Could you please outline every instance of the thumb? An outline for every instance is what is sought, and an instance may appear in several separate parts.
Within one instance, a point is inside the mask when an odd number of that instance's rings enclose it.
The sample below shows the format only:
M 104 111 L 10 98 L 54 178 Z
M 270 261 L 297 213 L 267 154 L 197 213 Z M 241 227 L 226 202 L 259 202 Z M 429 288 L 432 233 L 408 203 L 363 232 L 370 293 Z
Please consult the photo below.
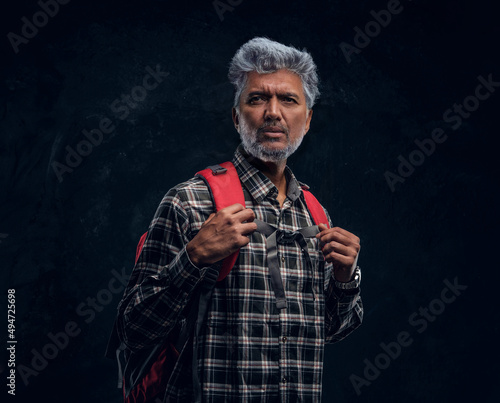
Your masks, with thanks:
M 209 217 L 207 219 L 202 225 L 202 226 L 207 224 L 208 223 L 212 220 L 216 213 L 211 213 Z
M 316 238 L 320 239 L 324 234 L 324 231 L 328 229 L 328 227 L 324 224 L 322 223 L 318 225 L 318 227 L 320 232 L 317 235 L 316 233 Z
M 326 226 L 328 225 L 321 223 L 318 226 L 318 227 L 320 231 L 321 232 L 329 228 Z

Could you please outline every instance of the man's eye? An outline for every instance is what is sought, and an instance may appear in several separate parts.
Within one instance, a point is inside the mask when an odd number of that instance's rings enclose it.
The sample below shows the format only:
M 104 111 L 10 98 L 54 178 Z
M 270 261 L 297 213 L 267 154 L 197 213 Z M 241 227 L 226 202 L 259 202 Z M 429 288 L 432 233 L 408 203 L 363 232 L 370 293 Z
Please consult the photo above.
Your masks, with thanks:
M 295 99 L 289 97 L 285 97 L 284 100 L 285 102 L 290 103 L 294 103 L 296 102 Z
M 254 96 L 249 99 L 250 104 L 251 103 L 258 103 L 256 102 L 262 101 L 262 97 L 260 96 Z

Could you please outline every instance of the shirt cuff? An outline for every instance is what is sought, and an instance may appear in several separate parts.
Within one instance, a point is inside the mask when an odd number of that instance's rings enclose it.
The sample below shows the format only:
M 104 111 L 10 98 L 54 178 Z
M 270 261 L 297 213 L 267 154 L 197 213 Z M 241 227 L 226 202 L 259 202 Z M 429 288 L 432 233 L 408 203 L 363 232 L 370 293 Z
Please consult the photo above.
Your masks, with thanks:
M 168 277 L 170 278 L 170 283 L 175 287 L 188 293 L 189 293 L 204 276 L 206 268 L 199 268 L 192 263 L 186 250 L 185 245 L 179 252 L 170 265 L 168 273 Z

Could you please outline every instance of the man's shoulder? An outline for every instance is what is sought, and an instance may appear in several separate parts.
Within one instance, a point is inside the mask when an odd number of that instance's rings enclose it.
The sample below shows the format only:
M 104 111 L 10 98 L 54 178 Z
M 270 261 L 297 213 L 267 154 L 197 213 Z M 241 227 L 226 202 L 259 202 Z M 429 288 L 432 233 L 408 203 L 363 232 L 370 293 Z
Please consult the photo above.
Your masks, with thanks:
M 331 225 L 331 218 L 329 213 L 326 207 L 321 203 L 319 197 L 314 194 L 315 192 L 308 185 L 301 181 L 297 181 L 299 186 L 302 191 L 302 195 L 301 196 L 304 202 L 309 210 L 313 209 L 320 208 L 324 211 L 327 218 Z M 310 193 L 308 198 L 305 193 Z
M 199 177 L 195 176 L 172 187 L 163 197 L 162 203 L 171 203 L 178 204 L 182 206 L 186 206 L 203 201 L 209 201 L 211 204 L 211 194 L 205 182 Z

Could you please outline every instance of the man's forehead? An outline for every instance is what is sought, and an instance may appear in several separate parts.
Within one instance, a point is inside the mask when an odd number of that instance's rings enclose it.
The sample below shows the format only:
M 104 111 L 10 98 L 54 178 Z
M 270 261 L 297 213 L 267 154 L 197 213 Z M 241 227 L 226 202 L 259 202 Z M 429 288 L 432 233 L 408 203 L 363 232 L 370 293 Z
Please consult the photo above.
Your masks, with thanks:
M 249 93 L 259 91 L 283 94 L 288 93 L 294 93 L 298 96 L 304 96 L 302 82 L 300 76 L 286 69 L 282 69 L 272 73 L 259 73 L 255 71 L 248 72 L 247 75 L 248 80 L 244 92 L 248 94 Z

